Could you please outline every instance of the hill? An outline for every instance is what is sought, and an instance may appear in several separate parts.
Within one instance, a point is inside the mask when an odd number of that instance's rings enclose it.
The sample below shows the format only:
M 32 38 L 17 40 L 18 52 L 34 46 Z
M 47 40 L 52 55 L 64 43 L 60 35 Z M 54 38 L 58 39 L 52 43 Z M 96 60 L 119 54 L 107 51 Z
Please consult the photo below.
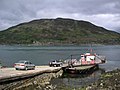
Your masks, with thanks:
M 29 22 L 23 23 L 20 24 L 9 28 L 5 30 L 0 32 L 0 44 L 36 44 L 40 45 L 57 44 L 92 44 L 90 43 L 97 44 L 120 44 L 120 34 L 116 32 L 107 30 L 105 28 L 101 27 L 99 27 L 91 23 L 86 21 L 82 21 L 70 19 L 62 18 L 58 18 L 54 19 L 46 19 L 34 20 Z

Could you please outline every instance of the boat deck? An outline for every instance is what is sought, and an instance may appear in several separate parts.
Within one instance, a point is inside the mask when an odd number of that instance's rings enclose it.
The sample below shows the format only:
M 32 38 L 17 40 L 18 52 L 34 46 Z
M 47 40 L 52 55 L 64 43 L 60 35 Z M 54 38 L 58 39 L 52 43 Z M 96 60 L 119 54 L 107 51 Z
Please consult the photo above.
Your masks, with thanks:
M 82 74 L 84 74 L 91 73 L 98 69 L 99 68 L 98 64 L 94 64 L 96 65 L 84 65 L 78 66 L 68 67 L 64 69 L 64 72 L 67 73 Z
M 95 66 L 96 65 L 88 65 L 86 66 L 85 66 L 73 67 L 77 70 L 83 70 L 91 68 Z

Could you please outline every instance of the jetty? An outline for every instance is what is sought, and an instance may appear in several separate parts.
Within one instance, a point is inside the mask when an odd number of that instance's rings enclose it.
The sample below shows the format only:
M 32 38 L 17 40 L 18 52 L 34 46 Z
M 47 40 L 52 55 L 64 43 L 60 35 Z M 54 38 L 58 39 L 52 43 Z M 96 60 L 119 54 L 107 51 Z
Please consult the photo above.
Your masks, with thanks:
M 26 78 L 33 77 L 37 75 L 39 75 L 45 73 L 57 72 L 63 69 L 63 71 L 65 69 L 66 71 L 67 69 L 64 68 L 67 68 L 68 66 L 66 64 L 61 67 L 56 67 L 42 66 L 36 66 L 35 70 L 26 70 L 28 71 L 24 70 L 15 70 L 15 68 L 4 68 L 0 69 L 0 84 L 5 82 L 10 81 L 18 80 Z M 76 67 L 75 69 L 77 70 L 78 67 L 81 72 L 85 72 L 88 73 L 86 72 L 92 69 L 90 68 L 94 68 L 97 66 L 94 65 L 90 65 L 92 66 L 86 66 Z M 73 68 L 70 69 L 73 70 Z
M 36 76 L 44 73 L 48 73 L 57 72 L 61 70 L 67 70 L 67 66 L 68 67 L 66 64 L 61 67 L 56 67 L 42 66 L 36 66 L 35 70 L 26 70 L 28 71 L 24 70 L 15 70 L 15 68 L 4 68 L 0 69 L 0 84 L 8 81 L 12 81 L 11 82 L 15 80 L 19 80 L 22 79 Z M 96 67 L 96 65 L 92 65 L 90 66 L 84 66 L 73 68 L 76 69 L 76 71 L 79 67 L 79 71 L 84 72 L 88 73 L 86 72 Z M 74 69 L 72 68 L 71 68 L 72 71 Z
M 41 90 L 43 90 L 43 88 L 49 88 L 47 87 L 53 88 L 53 87 L 49 85 L 49 81 L 50 83 L 51 79 L 61 77 L 65 69 L 66 71 L 69 66 L 66 64 L 62 65 L 64 66 L 58 67 L 42 66 L 37 66 L 36 65 L 35 70 L 17 70 L 14 68 L 1 68 L 0 71 L 0 90 L 26 90 L 26 89 L 28 90 L 30 88 L 34 88 L 38 89 L 39 88 Z M 85 66 L 77 67 L 75 68 L 78 72 L 79 69 L 80 72 L 84 72 L 88 73 L 88 71 L 91 71 L 91 69 L 95 70 L 93 69 L 97 66 L 93 65 L 91 66 Z M 76 71 L 74 70 L 69 70 L 67 71 Z M 71 68 L 73 69 L 75 69 L 73 68 Z
M 15 68 L 4 68 L 0 69 L 0 84 L 8 81 L 12 81 L 22 79 L 31 77 L 45 73 L 57 72 L 62 69 L 60 68 L 62 67 L 56 67 L 42 66 L 36 66 L 35 70 L 26 70 L 28 71 L 24 70 L 15 70 Z

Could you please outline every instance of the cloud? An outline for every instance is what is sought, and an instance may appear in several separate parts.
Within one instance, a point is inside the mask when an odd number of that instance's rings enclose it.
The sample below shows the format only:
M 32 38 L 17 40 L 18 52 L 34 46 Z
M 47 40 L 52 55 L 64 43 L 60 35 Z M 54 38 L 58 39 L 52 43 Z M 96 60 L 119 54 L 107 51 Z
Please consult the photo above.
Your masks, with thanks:
M 0 30 L 3 30 L 14 25 L 16 25 L 23 22 L 27 22 L 33 20 L 33 19 L 50 18 L 55 18 L 60 17 L 67 18 L 71 18 L 79 20 L 84 20 L 89 21 L 97 25 L 102 26 L 108 29 L 113 30 L 119 30 L 120 20 L 120 1 L 118 0 L 0 0 Z

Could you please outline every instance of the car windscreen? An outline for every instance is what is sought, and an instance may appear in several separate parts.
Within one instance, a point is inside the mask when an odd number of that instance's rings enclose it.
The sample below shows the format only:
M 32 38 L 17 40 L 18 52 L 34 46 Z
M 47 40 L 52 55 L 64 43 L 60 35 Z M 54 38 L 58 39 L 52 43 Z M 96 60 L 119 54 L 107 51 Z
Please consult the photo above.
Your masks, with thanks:
M 26 61 L 20 61 L 17 63 L 24 63 Z

